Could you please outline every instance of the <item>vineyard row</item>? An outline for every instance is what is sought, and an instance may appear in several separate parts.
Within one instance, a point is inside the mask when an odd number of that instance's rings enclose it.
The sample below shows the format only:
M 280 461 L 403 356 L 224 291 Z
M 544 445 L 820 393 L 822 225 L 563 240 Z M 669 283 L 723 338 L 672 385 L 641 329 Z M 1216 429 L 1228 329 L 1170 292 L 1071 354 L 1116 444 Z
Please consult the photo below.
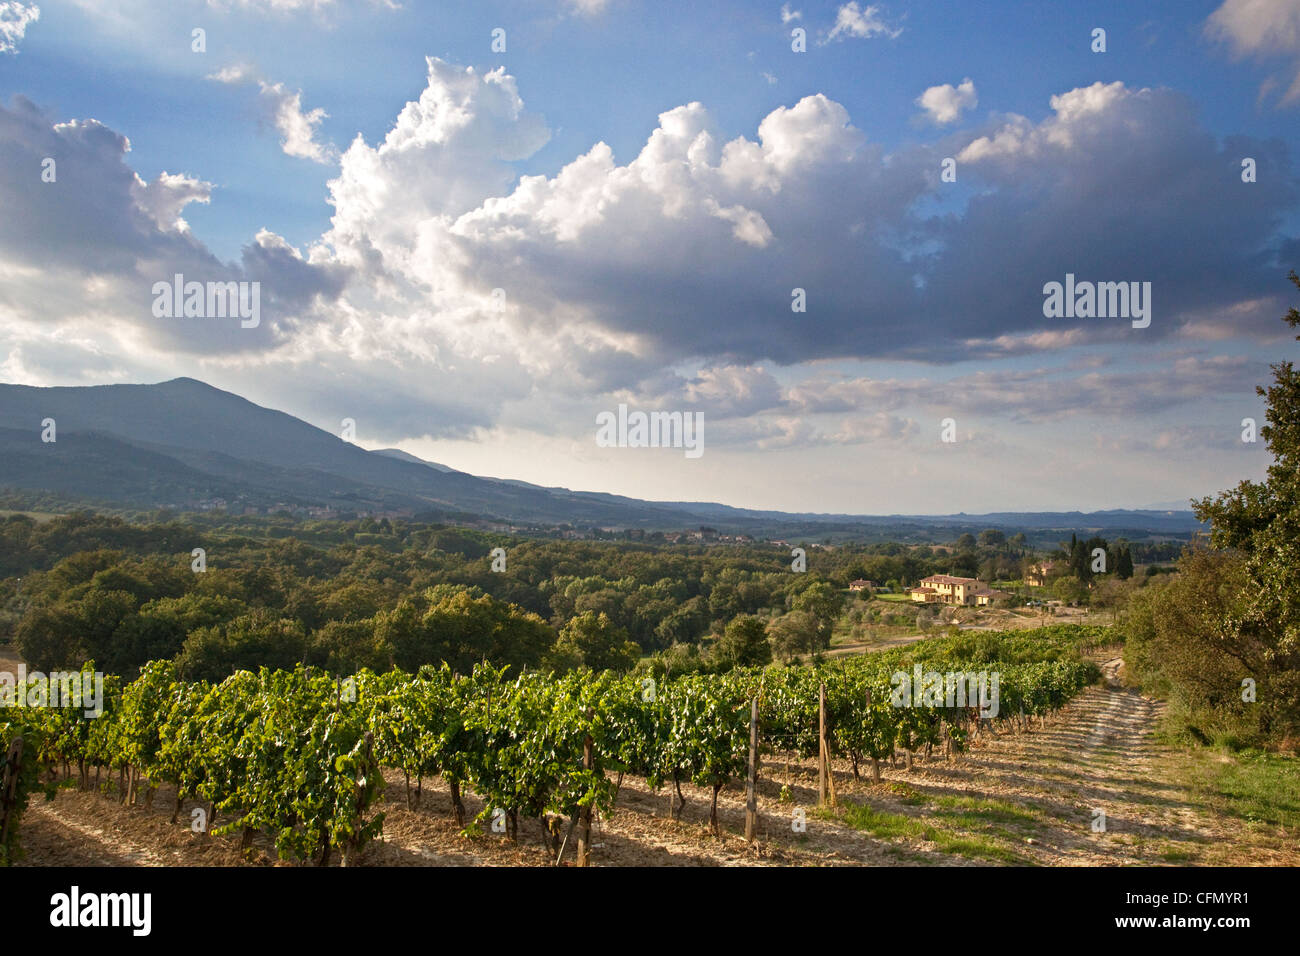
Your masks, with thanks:
M 265 833 L 285 860 L 326 862 L 337 849 L 345 865 L 358 849 L 381 832 L 384 814 L 377 806 L 386 766 L 418 782 L 439 775 L 447 782 L 457 825 L 478 829 L 496 807 L 504 811 L 508 835 L 517 837 L 519 819 L 576 819 L 611 810 L 624 773 L 642 777 L 654 789 L 686 782 L 712 789 L 711 823 L 716 833 L 718 791 L 747 772 L 752 700 L 757 700 L 762 749 L 814 757 L 819 748 L 819 690 L 825 686 L 829 752 L 878 773 L 880 761 L 941 745 L 959 753 L 979 728 L 1051 714 L 1099 676 L 1095 666 L 1064 650 L 1080 636 L 1056 632 L 1033 642 L 1016 635 L 996 646 L 1010 657 L 1057 657 L 1011 663 L 955 656 L 972 648 L 933 640 L 925 671 L 995 672 L 998 716 L 981 718 L 980 701 L 953 702 L 951 694 L 920 693 L 899 707 L 899 668 L 921 661 L 905 653 L 874 655 L 815 667 L 740 669 L 727 674 L 654 679 L 609 673 L 519 674 L 481 664 L 466 676 L 427 666 L 417 674 L 363 672 L 346 681 L 312 670 L 237 672 L 218 684 L 180 681 L 171 662 L 152 662 L 129 684 L 114 676 L 105 677 L 102 715 L 93 719 L 77 708 L 0 707 L 0 745 L 7 751 L 20 735 L 25 755 L 6 772 L 5 827 L 0 862 L 10 860 L 17 845 L 17 821 L 30 796 L 61 784 L 99 790 L 101 773 L 117 774 L 120 799 L 133 800 L 162 783 L 175 787 L 177 814 L 186 798 L 206 803 L 217 832 Z M 484 811 L 470 821 L 461 798 L 466 787 L 484 799 Z

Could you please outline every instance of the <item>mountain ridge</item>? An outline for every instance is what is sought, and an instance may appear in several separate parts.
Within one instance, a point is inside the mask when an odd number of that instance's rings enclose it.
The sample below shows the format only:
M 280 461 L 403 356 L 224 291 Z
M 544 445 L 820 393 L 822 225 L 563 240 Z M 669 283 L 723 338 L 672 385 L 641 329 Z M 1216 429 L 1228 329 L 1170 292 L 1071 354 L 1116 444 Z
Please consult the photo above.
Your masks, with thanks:
M 1202 527 L 1189 512 L 1123 509 L 1090 512 L 992 512 L 981 515 L 872 515 L 747 509 L 714 502 L 649 501 L 603 492 L 543 486 L 519 480 L 475 476 L 394 448 L 368 450 L 288 414 L 187 376 L 158 383 L 43 387 L 0 383 L 0 487 L 53 492 L 135 506 L 201 507 L 216 501 L 257 510 L 281 506 L 326 511 L 389 511 L 479 518 L 528 525 L 590 525 L 599 527 L 665 529 L 710 525 L 744 531 L 758 526 L 879 527 L 897 525 L 935 528 L 977 527 L 1132 530 L 1186 535 Z M 47 417 L 56 420 L 56 442 L 41 442 L 41 422 Z

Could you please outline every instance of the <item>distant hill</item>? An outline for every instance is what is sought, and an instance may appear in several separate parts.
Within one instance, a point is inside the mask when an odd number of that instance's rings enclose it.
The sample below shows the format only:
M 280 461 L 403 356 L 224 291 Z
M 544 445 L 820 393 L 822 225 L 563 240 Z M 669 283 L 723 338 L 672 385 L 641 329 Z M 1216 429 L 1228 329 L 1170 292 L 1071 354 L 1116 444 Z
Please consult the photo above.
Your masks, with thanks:
M 444 473 L 456 471 L 447 466 L 438 463 L 426 461 L 399 449 L 377 449 L 374 453 L 413 463 L 424 465 Z
M 268 409 L 194 379 L 180 378 L 158 384 L 44 388 L 0 383 L 0 488 L 52 493 L 73 500 L 147 509 L 167 506 L 185 510 L 224 505 L 234 508 L 321 508 L 342 511 L 404 511 L 427 518 L 479 518 L 530 526 L 564 525 L 671 530 L 704 526 L 762 536 L 948 540 L 966 531 L 995 527 L 1049 537 L 1057 532 L 1097 531 L 1137 538 L 1153 535 L 1187 536 L 1201 527 L 1189 511 L 1133 511 L 927 516 L 790 513 L 742 509 L 709 502 L 651 502 L 610 494 L 539 486 L 522 481 L 476 477 L 395 449 L 368 451 L 283 412 Z M 41 421 L 56 419 L 57 442 L 41 442 Z

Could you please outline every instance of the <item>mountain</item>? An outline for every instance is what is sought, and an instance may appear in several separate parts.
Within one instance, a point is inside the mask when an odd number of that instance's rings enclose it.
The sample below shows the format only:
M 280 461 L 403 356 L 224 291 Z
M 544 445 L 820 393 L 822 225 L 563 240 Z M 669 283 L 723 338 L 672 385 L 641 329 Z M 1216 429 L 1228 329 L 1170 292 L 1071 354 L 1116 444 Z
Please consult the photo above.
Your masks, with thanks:
M 139 507 L 194 507 L 218 497 L 247 507 L 310 506 L 350 510 L 404 510 L 446 516 L 485 516 L 524 523 L 680 524 L 673 510 L 627 498 L 616 504 L 474 477 L 415 459 L 368 451 L 285 413 L 260 407 L 238 396 L 186 377 L 158 384 L 44 388 L 0 384 L 0 486 L 54 492 L 90 500 Z M 56 442 L 41 442 L 41 422 L 48 417 L 56 421 Z
M 1168 511 L 1181 512 L 1189 510 L 1189 499 L 1174 499 L 1149 504 L 1142 506 L 1143 510 L 1157 511 L 1161 512 Z
M 378 449 L 373 453 L 394 458 L 400 460 L 427 466 L 441 472 L 447 473 L 457 471 L 443 464 L 426 461 L 399 449 Z
M 540 486 L 519 480 L 478 477 L 393 449 L 368 451 L 283 412 L 265 408 L 194 379 L 180 378 L 158 384 L 44 388 L 0 383 L 0 488 L 42 492 L 78 501 L 138 509 L 222 507 L 264 509 L 332 509 L 339 512 L 400 511 L 438 520 L 482 519 L 531 526 L 563 525 L 671 530 L 702 526 L 772 537 L 849 537 L 948 540 L 964 532 L 991 527 L 1035 532 L 1045 540 L 1058 532 L 1099 531 L 1135 538 L 1152 535 L 1186 536 L 1202 527 L 1188 511 L 1133 511 L 927 516 L 790 513 L 736 508 L 710 502 L 650 502 L 612 494 Z M 42 421 L 55 419 L 56 442 L 41 441 Z

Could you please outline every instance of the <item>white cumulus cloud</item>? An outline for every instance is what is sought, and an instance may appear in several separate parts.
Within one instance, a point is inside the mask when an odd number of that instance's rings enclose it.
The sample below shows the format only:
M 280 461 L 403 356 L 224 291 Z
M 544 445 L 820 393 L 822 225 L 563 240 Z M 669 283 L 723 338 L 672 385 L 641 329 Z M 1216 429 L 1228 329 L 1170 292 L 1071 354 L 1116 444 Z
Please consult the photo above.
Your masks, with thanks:
M 1261 59 L 1284 58 L 1289 61 L 1287 88 L 1280 101 L 1283 106 L 1300 102 L 1300 3 L 1295 0 L 1227 0 L 1207 18 L 1205 33 L 1214 39 L 1226 42 L 1235 56 Z M 1267 88 L 1277 84 L 1269 81 Z
M 609 6 L 610 0 L 565 0 L 567 7 L 573 12 L 580 15 L 593 16 L 601 13 Z
M 183 174 L 171 174 L 164 171 L 151 183 L 147 183 L 137 175 L 132 186 L 132 194 L 141 210 L 147 213 L 161 231 L 187 232 L 189 227 L 180 212 L 191 202 L 210 203 L 212 184 Z
M 901 34 L 902 29 L 893 27 L 884 20 L 879 7 L 871 4 L 861 9 L 857 2 L 850 2 L 839 7 L 834 25 L 822 42 L 826 43 L 849 38 L 869 39 L 881 35 L 894 39 Z
M 966 78 L 958 85 L 946 84 L 930 87 L 916 100 L 916 104 L 922 108 L 933 122 L 943 125 L 955 122 L 965 110 L 972 108 L 978 104 L 977 94 L 973 80 Z
M 232 85 L 257 82 L 261 99 L 275 128 L 281 137 L 281 147 L 285 154 L 323 164 L 337 160 L 339 151 L 331 144 L 323 144 L 316 141 L 317 128 L 328 115 L 322 107 L 304 111 L 301 91 L 291 91 L 282 83 L 269 81 L 260 77 L 255 69 L 245 63 L 226 67 L 207 77 L 218 82 Z
M 28 25 L 40 19 L 40 8 L 35 5 L 28 5 L 12 0 L 4 0 L 0 5 L 0 53 L 15 53 L 19 42 L 24 38 Z
M 886 156 L 835 100 L 818 93 L 773 110 L 743 136 L 723 132 L 702 103 L 689 102 L 661 113 L 639 151 L 622 157 L 600 141 L 540 174 L 520 176 L 515 164 L 543 148 L 551 133 L 503 68 L 484 72 L 429 59 L 425 90 L 395 114 L 379 141 L 352 140 L 329 184 L 330 228 L 299 250 L 267 227 L 247 241 L 237 263 L 220 263 L 183 224 L 186 205 L 219 197 L 201 177 L 171 173 L 145 183 L 130 167 L 126 137 L 92 120 L 55 121 L 19 97 L 0 114 L 0 347 L 14 376 L 34 379 L 103 366 L 103 377 L 140 378 L 139 367 L 212 378 L 237 391 L 262 394 L 273 380 L 278 403 L 336 422 L 363 400 L 370 434 L 389 442 L 415 436 L 470 438 L 500 428 L 549 435 L 571 431 L 622 394 L 654 407 L 702 409 L 720 424 L 712 440 L 778 447 L 910 441 L 914 405 L 980 401 L 990 415 L 1066 414 L 1080 402 L 1116 411 L 1112 380 L 1082 378 L 1072 392 L 1033 377 L 929 382 L 913 393 L 890 381 L 810 383 L 824 359 L 915 358 L 934 363 L 1029 354 L 1095 344 L 1127 333 L 1127 325 L 1048 323 L 1042 317 L 1042 284 L 1066 275 L 1153 281 L 1158 312 L 1149 338 L 1173 333 L 1189 303 L 1239 334 L 1272 306 L 1230 312 L 1275 272 L 1270 244 L 1279 216 L 1297 205 L 1280 147 L 1217 141 L 1179 94 L 1102 84 L 1061 92 L 1041 120 L 1002 115 L 946 144 L 981 193 L 967 211 L 937 218 L 920 213 L 941 154 L 923 144 Z M 149 314 L 149 286 L 174 274 L 261 281 L 265 319 L 256 331 L 233 324 L 160 322 Z M 1246 192 L 1218 189 L 1229 161 L 1248 148 L 1270 174 Z M 43 157 L 59 157 L 59 188 L 32 188 Z M 232 66 L 218 76 L 226 82 L 262 83 L 253 69 Z M 807 315 L 790 311 L 794 288 L 806 290 Z M 1027 404 L 1010 407 L 997 396 L 1024 392 Z

